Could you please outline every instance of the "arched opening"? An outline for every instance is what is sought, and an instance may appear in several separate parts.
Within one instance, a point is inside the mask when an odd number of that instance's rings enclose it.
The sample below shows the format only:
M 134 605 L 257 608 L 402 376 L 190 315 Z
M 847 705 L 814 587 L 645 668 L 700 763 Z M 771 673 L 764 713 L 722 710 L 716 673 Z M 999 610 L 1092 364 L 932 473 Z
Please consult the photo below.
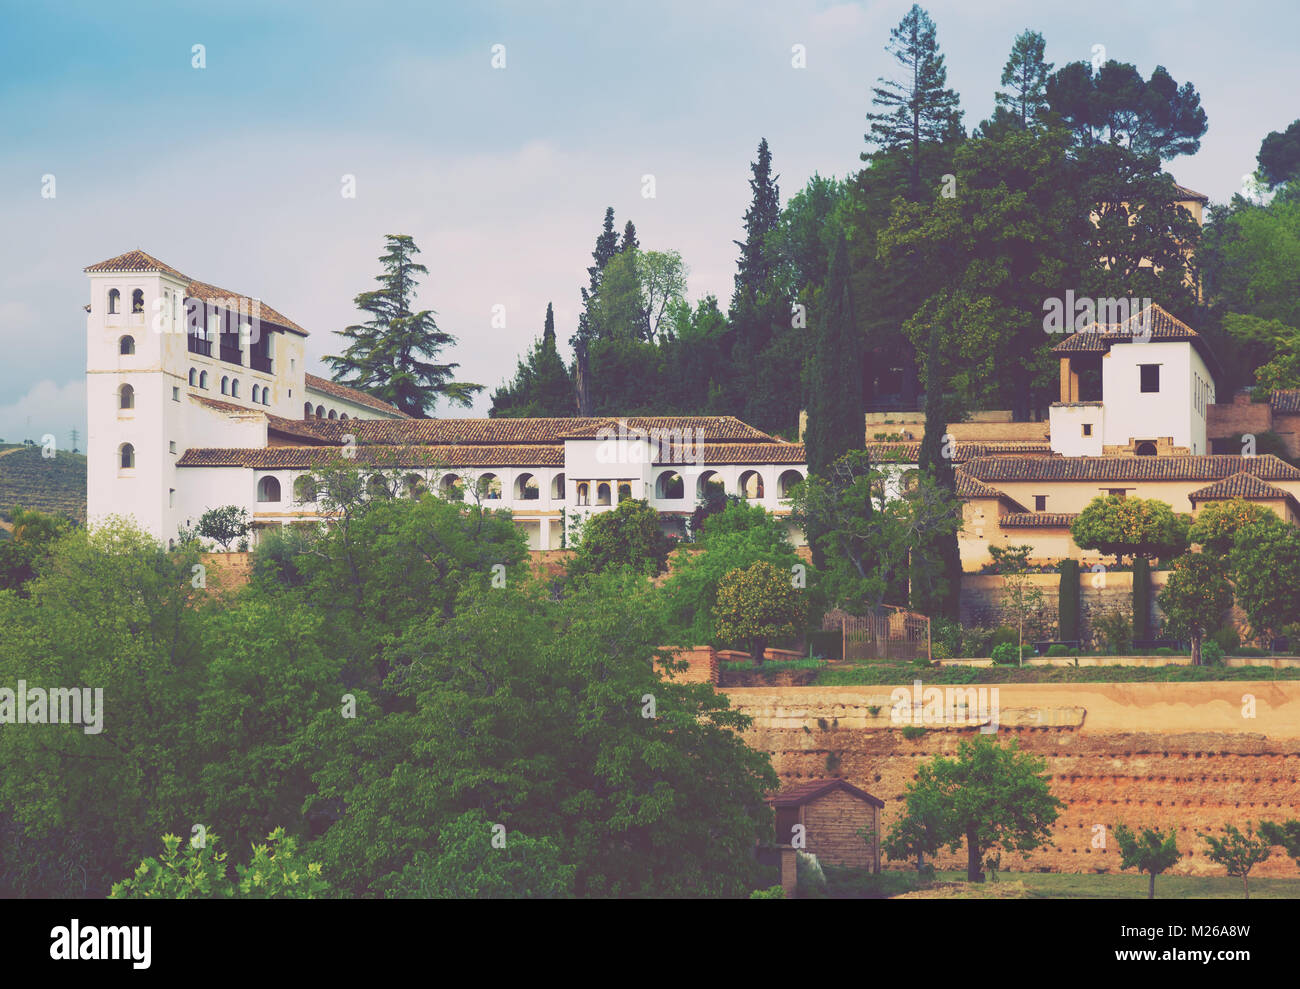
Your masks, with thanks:
M 425 478 L 419 474 L 411 473 L 405 476 L 403 480 L 406 497 L 418 500 L 427 490 L 427 484 Z
M 270 386 L 264 386 L 262 392 L 262 404 L 270 406 L 271 402 L 270 393 Z
M 716 472 L 711 470 L 701 473 L 697 483 L 697 498 L 706 499 L 711 495 L 720 495 L 725 493 L 725 485 Z
M 132 313 L 135 314 L 143 313 L 144 309 L 144 302 L 143 291 L 140 289 L 135 289 L 132 294 Z
M 311 402 L 304 403 L 304 419 L 310 419 L 313 414 L 313 408 Z
M 251 399 L 254 404 L 260 404 L 260 386 L 256 384 L 253 385 L 251 395 Z
M 494 474 L 489 473 L 481 476 L 478 481 L 477 488 L 480 500 L 500 500 L 502 488 L 500 479 Z
M 790 497 L 795 486 L 804 480 L 803 475 L 797 470 L 790 469 L 781 473 L 778 479 L 779 498 L 785 499 Z
M 221 382 L 221 393 L 224 395 L 229 395 L 229 376 L 223 376 Z
M 108 292 L 108 314 L 119 314 L 120 293 L 118 289 L 114 288 Z
M 232 379 L 231 384 L 231 397 L 239 397 L 239 383 L 238 379 Z
M 585 481 L 578 484 L 576 492 L 576 503 L 580 506 L 585 506 L 589 505 L 589 485 Z
M 119 449 L 119 461 L 121 469 L 133 469 L 135 466 L 135 454 L 133 445 L 129 443 L 123 443 Z
M 316 490 L 314 478 L 309 475 L 303 475 L 294 480 L 294 500 L 301 505 L 316 502 Z
M 123 384 L 119 390 L 119 409 L 134 409 L 134 388 L 129 384 Z
M 534 475 L 525 472 L 516 478 L 514 486 L 514 496 L 516 500 L 537 500 L 540 495 L 539 485 Z
M 685 497 L 684 482 L 680 474 L 674 471 L 664 471 L 658 477 L 656 483 L 656 498 L 663 500 L 677 500 Z
M 448 500 L 458 501 L 462 501 L 464 497 L 464 490 L 459 476 L 454 474 L 447 474 L 439 481 L 439 490 L 442 496 Z
M 1157 455 L 1157 450 L 1155 442 L 1146 441 L 1136 443 L 1135 452 L 1135 456 L 1149 456 L 1153 457 Z
M 554 500 L 563 500 L 565 497 L 565 477 L 563 473 L 559 473 L 552 478 L 550 489 L 550 497 Z
M 199 387 L 206 390 L 208 387 L 208 371 L 201 371 L 199 375 Z
M 348 414 L 344 413 L 340 415 L 339 421 L 345 421 L 349 419 Z
M 749 470 L 742 473 L 739 479 L 739 485 L 741 496 L 746 499 L 760 499 L 764 497 L 764 486 L 762 476 L 756 471 Z
M 119 348 L 120 355 L 134 355 L 136 351 L 134 338 L 128 335 L 121 338 Z
M 619 483 L 617 489 L 618 502 L 620 502 L 632 498 L 632 489 L 630 484 L 626 483 Z
M 597 486 L 597 505 L 611 505 L 611 492 L 609 484 L 602 482 Z
M 325 409 L 323 405 L 317 405 L 315 412 L 315 417 L 318 419 L 325 419 Z
M 257 498 L 258 502 L 274 502 L 278 503 L 281 499 L 281 489 L 279 481 L 274 477 L 270 476 L 266 476 L 259 481 L 257 491 Z
M 337 420 L 337 414 L 336 410 L 331 409 L 328 414 L 328 420 Z
M 380 474 L 374 474 L 368 479 L 366 487 L 368 496 L 372 498 L 392 498 L 393 492 L 389 485 L 390 481 Z
M 197 372 L 195 368 L 189 368 L 188 383 L 190 387 L 194 387 L 197 382 Z

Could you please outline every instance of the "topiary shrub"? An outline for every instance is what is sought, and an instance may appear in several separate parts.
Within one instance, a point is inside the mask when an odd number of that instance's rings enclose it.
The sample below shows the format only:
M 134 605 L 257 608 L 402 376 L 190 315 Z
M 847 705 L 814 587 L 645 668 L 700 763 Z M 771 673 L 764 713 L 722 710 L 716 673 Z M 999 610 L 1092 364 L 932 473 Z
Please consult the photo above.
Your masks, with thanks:
M 1001 665 L 1019 665 L 1020 658 L 1032 655 L 1032 647 L 1024 646 L 1018 654 L 1017 645 L 1013 643 L 1003 643 L 994 647 L 992 654 L 993 663 Z
M 1003 625 L 995 629 L 988 643 L 988 648 L 992 650 L 1003 644 L 1016 645 L 1019 641 L 1019 634 L 1017 630 L 1009 626 Z
M 1067 559 L 1060 563 L 1060 579 L 1058 605 L 1058 638 L 1065 640 L 1079 640 L 1079 621 L 1080 599 L 1079 570 L 1078 561 Z
M 1156 656 L 1167 657 L 1173 656 L 1177 654 L 1174 649 L 1167 647 L 1160 647 L 1155 649 L 1154 649 L 1152 654 Z
M 1133 574 L 1132 611 L 1133 638 L 1135 641 L 1149 638 L 1149 631 L 1151 607 L 1151 587 L 1149 571 L 1149 563 L 1145 557 L 1139 557 L 1134 560 Z
M 1057 644 L 1049 647 L 1046 655 L 1049 657 L 1061 657 L 1074 655 L 1076 651 L 1069 646 L 1061 644 Z

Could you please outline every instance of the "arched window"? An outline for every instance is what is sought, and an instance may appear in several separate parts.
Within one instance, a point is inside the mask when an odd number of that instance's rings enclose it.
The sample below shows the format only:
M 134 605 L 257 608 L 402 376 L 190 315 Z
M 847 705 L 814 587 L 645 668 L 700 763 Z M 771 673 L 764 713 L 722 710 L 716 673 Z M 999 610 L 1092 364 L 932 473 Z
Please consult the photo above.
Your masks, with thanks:
M 190 387 L 194 387 L 197 382 L 197 373 L 195 368 L 189 368 L 188 383 Z
M 585 506 L 589 504 L 589 486 L 586 482 L 578 483 L 576 494 L 577 500 L 577 504 L 581 506 Z
M 611 494 L 609 484 L 601 482 L 597 488 L 597 505 L 611 505 Z
M 262 404 L 269 406 L 271 404 L 270 391 L 270 386 L 264 386 L 262 392 Z
M 721 495 L 725 493 L 725 485 L 716 472 L 711 470 L 701 473 L 697 483 L 697 497 L 706 499 L 712 495 Z
M 199 375 L 199 387 L 206 390 L 208 387 L 208 371 L 201 371 Z
M 224 395 L 229 395 L 229 376 L 223 376 L 221 382 L 221 393 Z
M 253 385 L 251 395 L 251 401 L 255 404 L 260 404 L 260 386 L 256 384 Z
M 487 473 L 479 477 L 477 488 L 480 500 L 500 500 L 502 488 L 500 479 L 495 474 Z
M 239 383 L 238 379 L 232 379 L 231 384 L 231 397 L 239 397 Z
M 143 291 L 140 289 L 135 289 L 132 294 L 132 313 L 135 314 L 143 313 L 144 309 L 144 302 Z
M 134 390 L 132 385 L 128 384 L 123 384 L 119 390 L 119 409 L 134 409 Z
M 617 490 L 618 494 L 618 501 L 621 502 L 632 497 L 632 493 L 631 485 L 626 483 L 620 483 Z
M 340 421 L 345 421 L 349 419 L 349 416 L 345 413 L 344 413 L 340 415 Z
M 121 469 L 133 469 L 135 466 L 135 457 L 133 444 L 128 443 L 123 443 L 119 449 L 120 465 Z
M 448 474 L 443 477 L 439 483 L 439 490 L 443 497 L 449 500 L 458 501 L 463 500 L 464 494 L 463 486 L 460 477 L 454 474 Z
M 328 413 L 328 420 L 337 420 L 337 414 L 336 410 L 331 409 Z
M 311 402 L 306 402 L 304 405 L 304 418 L 307 419 L 311 418 L 313 414 L 313 408 Z
M 404 481 L 405 492 L 407 497 L 418 500 L 427 490 L 427 485 L 424 477 L 418 474 L 413 473 L 405 476 Z
M 315 412 L 315 417 L 318 419 L 325 419 L 325 410 L 323 405 L 317 405 Z
M 537 500 L 540 494 L 538 482 L 532 474 L 524 473 L 516 477 L 514 496 L 517 500 Z
M 134 355 L 136 351 L 134 337 L 129 336 L 124 336 L 120 339 L 119 350 L 120 355 Z
M 804 480 L 803 475 L 798 470 L 790 469 L 782 472 L 778 479 L 778 483 L 779 497 L 783 499 L 791 497 L 793 487 Z
M 657 499 L 670 500 L 681 499 L 685 497 L 684 482 L 680 475 L 674 471 L 664 471 L 659 476 L 656 482 L 656 495 Z
M 297 478 L 294 483 L 294 500 L 300 504 L 308 504 L 316 501 L 316 491 L 313 477 L 309 475 L 304 475 Z
M 119 310 L 120 294 L 119 289 L 113 288 L 108 292 L 108 314 L 118 314 Z
M 367 480 L 367 492 L 370 498 L 389 498 L 394 493 L 390 490 L 387 479 L 380 474 L 374 474 Z
M 1155 442 L 1145 441 L 1137 444 L 1135 448 L 1135 456 L 1149 456 L 1153 457 L 1157 455 L 1157 450 Z
M 281 489 L 279 481 L 275 477 L 269 476 L 265 476 L 258 482 L 257 497 L 258 502 L 280 502 L 281 498 Z
M 739 478 L 739 485 L 741 496 L 746 499 L 760 499 L 764 497 L 764 486 L 762 476 L 756 471 L 744 471 Z
M 563 473 L 559 473 L 552 478 L 550 489 L 550 497 L 554 500 L 563 500 L 565 497 L 565 477 Z

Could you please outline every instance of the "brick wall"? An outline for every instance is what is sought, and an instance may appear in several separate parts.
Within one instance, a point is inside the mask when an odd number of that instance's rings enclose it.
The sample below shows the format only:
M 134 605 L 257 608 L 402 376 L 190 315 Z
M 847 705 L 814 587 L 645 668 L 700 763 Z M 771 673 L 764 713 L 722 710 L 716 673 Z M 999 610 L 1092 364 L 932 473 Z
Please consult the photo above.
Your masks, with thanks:
M 1240 434 L 1266 432 L 1273 428 L 1271 409 L 1268 403 L 1251 403 L 1248 393 L 1238 393 L 1231 403 L 1212 404 L 1208 407 L 1207 424 L 1207 438 L 1211 440 L 1228 438 Z
M 1228 683 L 1026 684 L 1000 685 L 1001 740 L 1016 738 L 1021 749 L 1045 758 L 1052 792 L 1066 803 L 1046 846 L 1028 855 L 1003 856 L 1003 867 L 1062 872 L 1121 872 L 1111 829 L 1120 822 L 1133 827 L 1175 828 L 1183 856 L 1172 873 L 1223 875 L 1223 869 L 1208 860 L 1198 830 L 1216 832 L 1228 824 L 1300 818 L 1300 681 L 1241 681 Z M 838 775 L 885 801 L 880 828 L 885 833 L 902 814 L 905 789 L 918 765 L 936 755 L 952 756 L 971 729 L 932 729 L 916 740 L 906 740 L 889 719 L 891 687 L 744 688 L 726 691 L 734 707 L 755 719 L 745 741 L 769 755 L 783 785 Z M 1295 877 L 1296 865 L 1279 849 L 1251 875 Z M 940 867 L 964 868 L 964 849 L 939 855 Z M 1255 698 L 1256 718 L 1243 718 L 1244 695 Z M 1094 835 L 1106 834 L 1106 848 L 1093 848 Z M 885 860 L 885 868 L 906 868 L 906 864 Z
M 704 683 L 717 684 L 719 680 L 719 666 L 717 652 L 710 646 L 705 645 L 686 650 L 676 651 L 673 655 L 676 660 L 683 660 L 690 665 L 684 672 L 674 673 L 672 677 L 675 681 L 687 683 Z
M 872 847 L 865 842 L 859 832 L 873 825 L 873 809 L 870 804 L 842 790 L 835 790 L 804 805 L 802 821 L 806 828 L 807 851 L 817 856 L 821 863 L 867 869 L 873 868 Z

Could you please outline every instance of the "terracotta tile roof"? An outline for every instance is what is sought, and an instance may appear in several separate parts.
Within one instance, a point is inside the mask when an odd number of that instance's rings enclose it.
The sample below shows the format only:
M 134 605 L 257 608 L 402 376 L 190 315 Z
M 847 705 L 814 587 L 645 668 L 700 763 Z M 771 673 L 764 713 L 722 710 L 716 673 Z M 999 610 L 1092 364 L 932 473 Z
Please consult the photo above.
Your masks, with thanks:
M 654 430 L 671 433 L 689 429 L 697 441 L 728 442 L 744 442 L 749 441 L 774 442 L 775 438 L 732 416 L 642 417 L 622 417 L 573 418 L 561 421 L 570 423 L 569 427 L 556 436 L 561 439 L 597 438 L 603 430 L 619 431 L 623 429 L 647 432 Z
M 1278 390 L 1271 393 L 1269 403 L 1274 414 L 1300 414 L 1300 390 Z
M 772 442 L 768 443 L 737 443 L 672 446 L 662 450 L 653 463 L 660 465 L 687 463 L 718 464 L 793 464 L 804 465 L 806 461 L 806 452 L 803 444 Z
M 307 389 L 319 392 L 339 399 L 400 416 L 404 418 L 410 418 L 394 406 L 359 390 L 332 381 L 307 372 L 304 379 Z
M 1204 194 L 1194 191 L 1177 183 L 1174 183 L 1174 188 L 1179 195 L 1181 200 L 1195 200 L 1205 203 L 1209 203 L 1209 197 Z
M 403 468 L 426 467 L 499 467 L 520 466 L 551 467 L 564 465 L 564 452 L 562 446 L 401 446 L 378 445 L 357 448 L 351 462 L 363 466 Z M 278 469 L 309 469 L 323 467 L 341 459 L 340 450 L 328 447 L 298 447 L 284 446 L 261 449 L 245 448 L 190 448 L 177 462 L 177 467 L 240 467 L 265 470 Z
M 884 802 L 843 779 L 821 779 L 788 785 L 767 800 L 775 807 L 796 807 L 807 803 L 835 790 L 842 790 L 862 799 L 878 808 L 884 808 Z
M 1023 441 L 981 441 L 977 442 L 958 442 L 954 445 L 953 460 L 958 463 L 985 456 L 1029 455 L 1056 456 L 1050 443 Z M 900 463 L 918 463 L 921 443 L 917 442 L 873 441 L 865 444 L 873 463 L 886 462 L 896 454 Z
M 268 434 L 302 440 L 318 445 L 332 445 L 310 428 L 305 421 L 287 419 L 267 412 L 268 426 Z
M 1217 482 L 1196 490 L 1187 496 L 1191 502 L 1202 501 L 1225 500 L 1235 498 L 1258 499 L 1285 499 L 1293 497 L 1290 493 L 1266 482 L 1253 474 L 1244 471 L 1231 475 Z
M 1003 492 L 974 478 L 963 469 L 954 471 L 956 495 L 962 499 L 989 498 L 1001 500 L 1009 506 L 1013 511 L 1022 513 L 1028 511 L 1020 503 Z
M 202 405 L 224 412 L 233 413 L 270 415 L 263 410 L 250 408 L 227 401 L 199 395 L 191 394 L 190 399 Z
M 119 272 L 162 272 L 187 282 L 186 296 L 208 303 L 222 303 L 232 299 L 247 312 L 256 301 L 259 319 L 304 336 L 308 335 L 307 331 L 284 315 L 259 300 L 206 283 L 192 279 L 171 266 L 138 249 L 86 267 L 84 271 L 88 273 Z
M 1267 480 L 1300 480 L 1300 470 L 1271 454 L 1252 457 L 1217 455 L 1154 457 L 1120 456 L 1098 457 L 989 457 L 973 460 L 963 465 L 963 471 L 984 482 L 1035 481 L 1217 481 L 1243 471 Z
M 1140 323 L 1150 314 L 1150 341 L 1157 342 L 1200 339 L 1199 334 L 1158 305 L 1153 305 L 1132 315 L 1124 322 L 1113 324 L 1099 324 L 1092 329 L 1073 333 L 1051 350 L 1058 354 L 1093 353 L 1105 352 L 1113 343 L 1130 343 L 1143 332 Z
M 999 521 L 999 525 L 1003 528 L 1068 528 L 1078 515 L 1074 513 L 1022 512 L 1005 515 Z
M 341 443 L 345 434 L 355 435 L 357 444 L 484 444 L 488 445 L 555 444 L 572 434 L 575 426 L 604 425 L 605 419 L 545 418 L 443 418 L 438 419 L 370 420 L 304 420 L 301 425 L 324 439 Z M 680 430 L 692 428 L 695 441 L 706 443 L 750 442 L 803 449 L 799 444 L 784 444 L 730 417 L 684 417 L 656 419 L 627 419 L 628 428 L 664 430 L 666 440 L 681 435 Z

